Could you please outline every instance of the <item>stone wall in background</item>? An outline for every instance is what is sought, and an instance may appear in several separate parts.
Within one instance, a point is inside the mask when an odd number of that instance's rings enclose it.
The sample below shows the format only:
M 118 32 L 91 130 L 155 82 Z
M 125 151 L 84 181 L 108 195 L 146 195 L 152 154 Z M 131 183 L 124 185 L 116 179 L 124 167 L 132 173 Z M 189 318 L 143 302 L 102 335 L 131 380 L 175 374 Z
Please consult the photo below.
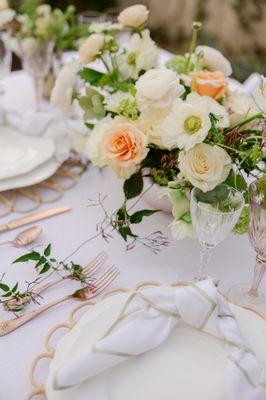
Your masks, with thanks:
M 245 52 L 255 51 L 264 52 L 264 57 L 266 50 L 266 0 L 144 0 L 139 2 L 147 5 L 151 11 L 150 18 L 150 26 L 154 31 L 158 30 L 161 36 L 173 43 L 173 41 L 184 40 L 191 34 L 191 22 L 194 20 L 200 20 L 204 23 L 203 36 L 209 42 L 213 41 L 220 45 L 219 47 L 235 54 L 241 54 Z M 119 0 L 120 5 L 125 6 L 138 3 L 137 1 L 127 0 Z

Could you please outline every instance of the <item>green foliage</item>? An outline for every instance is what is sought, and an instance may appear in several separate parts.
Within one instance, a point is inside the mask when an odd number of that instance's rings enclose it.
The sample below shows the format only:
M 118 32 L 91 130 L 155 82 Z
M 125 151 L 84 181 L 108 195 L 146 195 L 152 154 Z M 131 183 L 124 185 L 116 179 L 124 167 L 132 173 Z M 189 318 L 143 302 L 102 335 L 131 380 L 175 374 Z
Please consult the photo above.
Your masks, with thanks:
M 187 59 L 185 56 L 179 55 L 175 55 L 169 59 L 166 63 L 165 65 L 166 67 L 167 68 L 177 73 L 177 74 L 181 74 L 188 73 L 193 71 L 194 67 L 193 63 L 190 63 L 189 66 L 188 70 L 186 70 L 187 66 Z
M 123 188 L 125 196 L 125 197 L 127 200 L 133 198 L 137 196 L 142 192 L 143 188 L 143 179 L 141 170 L 139 171 L 131 176 L 131 177 L 124 182 Z
M 134 224 L 138 224 L 138 223 L 142 222 L 143 217 L 145 217 L 153 215 L 155 213 L 161 211 L 159 210 L 151 210 L 146 209 L 138 211 L 131 215 L 130 220 L 130 222 Z
M 224 141 L 224 136 L 222 132 L 216 127 L 217 122 L 219 121 L 219 117 L 218 117 L 212 113 L 210 113 L 209 116 L 211 123 L 211 127 L 209 131 L 208 136 L 209 140 L 211 140 L 215 143 L 223 143 Z
M 245 180 L 241 174 L 240 173 L 236 173 L 232 170 L 231 170 L 225 182 L 225 184 L 226 184 L 232 187 L 241 192 L 246 191 L 247 187 L 247 184 Z
M 104 117 L 106 112 L 105 109 L 103 102 L 104 100 L 104 96 L 96 90 L 91 88 L 92 87 L 87 87 L 85 93 L 86 91 L 86 95 L 79 98 L 79 103 L 82 109 L 85 111 L 84 118 L 85 121 L 96 118 L 96 119 L 100 119 Z
M 88 67 L 84 68 L 78 73 L 81 78 L 87 83 L 90 83 L 91 85 L 98 86 L 99 83 L 101 79 L 104 75 L 103 73 L 90 68 L 86 68 Z
M 160 149 L 156 146 L 152 145 L 146 158 L 142 163 L 142 167 L 150 169 L 151 176 L 155 182 L 162 186 L 167 186 L 168 182 L 174 180 L 179 172 L 178 163 L 178 159 L 179 151 L 178 149 L 170 150 L 164 150 Z

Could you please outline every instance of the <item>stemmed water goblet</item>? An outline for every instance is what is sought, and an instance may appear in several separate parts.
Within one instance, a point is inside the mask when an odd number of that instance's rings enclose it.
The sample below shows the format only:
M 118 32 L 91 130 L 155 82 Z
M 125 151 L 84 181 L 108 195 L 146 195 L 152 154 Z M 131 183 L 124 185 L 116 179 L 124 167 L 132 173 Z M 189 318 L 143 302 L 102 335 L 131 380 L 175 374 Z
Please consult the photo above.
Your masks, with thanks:
M 206 193 L 197 188 L 194 188 L 191 193 L 190 208 L 193 227 L 201 248 L 200 263 L 200 267 L 196 273 L 192 278 L 196 281 L 208 278 L 207 268 L 211 257 L 212 250 L 215 247 L 227 237 L 237 222 L 241 213 L 244 203 L 243 194 L 232 187 L 225 184 L 221 184 L 214 189 Z
M 28 74 L 33 78 L 35 86 L 36 94 L 36 107 L 37 111 L 40 111 L 43 97 L 44 80 L 48 73 L 51 67 L 52 63 L 54 44 L 54 40 L 47 41 L 39 39 L 31 38 L 25 38 L 20 41 L 20 51 L 23 67 Z
M 249 203 L 250 207 L 249 220 L 249 239 L 256 252 L 256 261 L 253 278 L 253 281 L 251 285 L 239 284 L 232 287 L 228 292 L 229 296 L 238 304 L 242 305 L 246 305 L 250 304 L 255 306 L 265 312 L 266 310 L 266 291 L 260 290 L 259 288 L 266 269 L 266 175 L 253 182 L 249 187 Z

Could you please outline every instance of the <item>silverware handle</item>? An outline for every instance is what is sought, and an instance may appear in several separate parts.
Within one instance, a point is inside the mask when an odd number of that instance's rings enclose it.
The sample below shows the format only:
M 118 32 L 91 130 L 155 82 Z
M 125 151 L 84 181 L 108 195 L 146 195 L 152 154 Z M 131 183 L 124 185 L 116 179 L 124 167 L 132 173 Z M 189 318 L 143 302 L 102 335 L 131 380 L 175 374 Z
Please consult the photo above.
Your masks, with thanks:
M 49 282 L 38 287 L 34 290 L 34 294 L 39 295 L 45 291 L 46 290 L 56 285 L 64 280 L 68 279 L 66 278 L 61 277 L 56 280 Z
M 13 331 L 34 318 L 56 305 L 68 300 L 72 297 L 68 295 L 69 296 L 63 296 L 65 297 L 53 301 L 25 314 L 19 317 L 8 320 L 7 320 L 0 322 L 0 336 L 3 336 Z

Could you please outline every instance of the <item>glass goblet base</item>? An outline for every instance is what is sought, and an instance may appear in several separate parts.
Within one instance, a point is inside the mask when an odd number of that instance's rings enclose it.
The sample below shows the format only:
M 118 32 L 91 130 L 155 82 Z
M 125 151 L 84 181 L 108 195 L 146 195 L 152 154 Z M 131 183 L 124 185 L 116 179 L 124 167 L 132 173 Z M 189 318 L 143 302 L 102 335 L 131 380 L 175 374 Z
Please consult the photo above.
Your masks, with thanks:
M 250 285 L 246 284 L 237 284 L 229 289 L 228 292 L 228 296 L 237 304 L 243 306 L 251 306 L 256 308 L 260 311 L 266 313 L 266 289 L 261 287 L 258 291 L 258 295 L 253 295 L 250 291 Z
M 178 278 L 180 281 L 187 282 L 198 282 L 205 279 L 212 279 L 208 273 L 204 274 L 204 277 L 200 272 L 200 271 L 193 268 L 190 268 L 183 271 L 182 271 Z

